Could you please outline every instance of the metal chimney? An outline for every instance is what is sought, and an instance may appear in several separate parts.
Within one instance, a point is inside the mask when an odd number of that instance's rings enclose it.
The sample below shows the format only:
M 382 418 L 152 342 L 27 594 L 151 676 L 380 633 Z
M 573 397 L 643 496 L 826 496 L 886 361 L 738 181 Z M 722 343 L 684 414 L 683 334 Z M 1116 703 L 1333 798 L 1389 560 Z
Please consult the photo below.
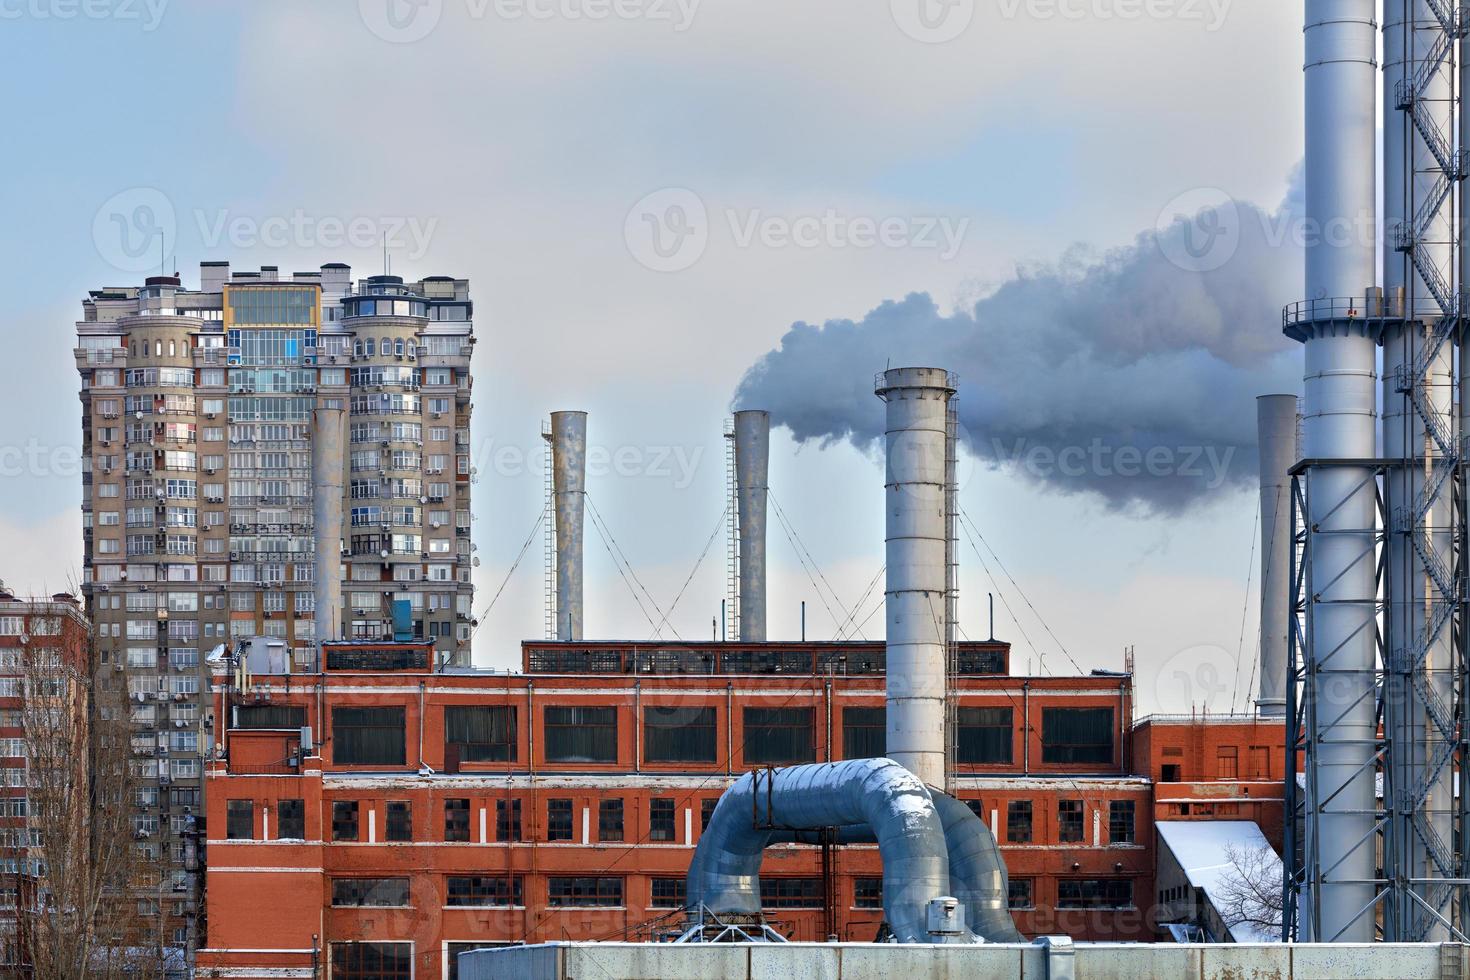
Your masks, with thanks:
M 1258 714 L 1267 717 L 1281 717 L 1285 715 L 1290 609 L 1290 567 L 1292 532 L 1292 511 L 1290 470 L 1299 459 L 1297 434 L 1299 401 L 1295 395 L 1264 395 L 1257 398 L 1260 481 L 1260 530 L 1261 538 Z
M 735 467 L 739 538 L 739 637 L 742 642 L 761 642 L 767 639 L 766 586 L 766 530 L 770 419 L 767 411 L 747 410 L 734 413 Z
M 556 639 L 563 641 L 581 640 L 583 636 L 583 530 L 585 501 L 586 427 L 587 413 L 579 411 L 564 411 L 551 414 L 551 430 L 556 558 Z
M 346 426 L 347 414 L 338 400 L 315 410 L 312 447 L 314 544 L 315 556 L 314 573 L 315 627 L 317 642 L 341 638 L 343 630 L 343 597 L 341 572 Z
M 887 754 L 929 785 L 944 788 L 946 780 L 946 599 L 948 588 L 947 409 L 956 384 L 949 372 L 933 368 L 901 368 L 885 371 L 877 380 L 876 393 L 887 404 L 885 506 L 886 532 Z

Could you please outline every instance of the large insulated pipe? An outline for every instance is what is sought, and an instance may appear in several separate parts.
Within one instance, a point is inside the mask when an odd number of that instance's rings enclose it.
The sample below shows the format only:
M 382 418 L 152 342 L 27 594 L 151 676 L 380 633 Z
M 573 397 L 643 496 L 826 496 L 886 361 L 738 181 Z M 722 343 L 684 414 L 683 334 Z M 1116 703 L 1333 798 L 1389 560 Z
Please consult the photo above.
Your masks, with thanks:
M 948 582 L 947 551 L 947 406 L 956 389 L 950 374 L 937 368 L 898 368 L 883 372 L 877 383 L 877 395 L 886 402 L 886 519 L 887 756 L 917 774 L 928 786 L 946 787 L 946 601 Z
M 343 634 L 342 547 L 346 427 L 347 413 L 339 404 L 332 407 L 320 407 L 315 410 L 312 450 L 314 552 L 314 626 L 317 642 L 338 639 Z
M 560 641 L 576 641 L 583 639 L 583 529 L 584 523 L 587 413 L 579 411 L 552 412 L 551 427 L 556 556 L 556 636 Z
M 802 829 L 866 826 L 878 842 L 883 869 L 883 898 L 886 920 L 899 942 L 927 942 L 926 909 L 930 900 L 950 894 L 949 856 L 941 821 L 929 791 L 913 774 L 889 759 L 865 759 L 745 773 L 721 796 L 696 848 L 687 877 L 687 900 L 690 910 L 703 906 L 716 915 L 760 916 L 761 908 L 759 875 L 764 851 L 774 835 Z
M 1291 602 L 1290 563 L 1293 531 L 1290 470 L 1298 460 L 1298 398 L 1293 395 L 1267 395 L 1257 398 L 1258 424 L 1261 547 L 1258 712 L 1263 717 L 1283 717 L 1285 710 Z
M 1377 105 L 1375 0 L 1305 0 L 1306 225 L 1322 232 L 1311 237 L 1305 254 L 1307 311 L 1292 333 L 1305 343 L 1303 456 L 1331 461 L 1375 457 L 1375 340 L 1360 313 L 1376 278 L 1375 236 L 1361 231 L 1376 226 L 1375 148 Z M 1375 570 L 1375 480 L 1371 467 L 1334 464 L 1314 468 L 1308 477 L 1312 616 L 1306 697 L 1316 706 L 1316 785 L 1310 788 L 1306 846 L 1324 873 L 1304 897 L 1301 920 L 1307 941 L 1368 942 L 1374 938 L 1374 804 L 1376 575 Z
M 739 540 L 739 593 L 738 620 L 740 641 L 761 642 L 767 639 L 766 582 L 766 529 L 770 419 L 767 411 L 747 410 L 734 413 L 734 442 Z
M 989 827 L 964 803 L 945 793 L 932 793 L 932 797 L 943 826 L 949 859 L 950 879 L 950 894 L 965 906 L 966 926 L 988 942 L 1020 943 L 1025 941 L 1016 926 L 1009 910 L 1008 874 L 997 843 Z

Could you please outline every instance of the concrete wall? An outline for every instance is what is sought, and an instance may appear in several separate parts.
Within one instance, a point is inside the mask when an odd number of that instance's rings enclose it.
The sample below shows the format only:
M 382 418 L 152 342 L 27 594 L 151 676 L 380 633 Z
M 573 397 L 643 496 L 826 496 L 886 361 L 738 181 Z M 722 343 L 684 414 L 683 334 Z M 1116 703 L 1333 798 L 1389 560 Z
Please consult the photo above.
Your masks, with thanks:
M 1269 977 L 1275 980 L 1305 980 L 1328 977 L 1361 980 L 1427 980 L 1444 977 L 1462 977 L 1460 947 L 1419 944 L 1248 946 L 1090 944 L 1075 946 L 1075 960 L 1048 960 L 1048 951 L 1039 945 L 919 946 L 852 944 L 697 945 L 552 943 L 545 945 L 470 952 L 460 957 L 460 980 L 497 980 L 508 977 L 543 980 L 612 976 L 632 980 L 743 978 L 750 980 L 803 980 L 810 977 L 837 980 L 881 980 L 900 975 L 909 980 L 966 976 L 1036 980 L 1074 975 L 1079 980 L 1138 980 L 1143 977 L 1187 977 L 1202 980 L 1236 980 L 1243 977 Z M 1073 966 L 1076 973 L 1062 973 L 1062 966 Z

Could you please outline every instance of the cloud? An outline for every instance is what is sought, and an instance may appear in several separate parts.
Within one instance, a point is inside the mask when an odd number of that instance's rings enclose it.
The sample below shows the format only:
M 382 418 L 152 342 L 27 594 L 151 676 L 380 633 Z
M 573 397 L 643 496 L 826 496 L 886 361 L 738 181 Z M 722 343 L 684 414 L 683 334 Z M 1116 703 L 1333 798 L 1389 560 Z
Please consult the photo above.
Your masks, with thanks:
M 743 376 L 734 399 L 737 407 L 765 408 L 800 441 L 849 440 L 861 448 L 874 449 L 883 435 L 883 414 L 873 395 L 872 380 L 886 366 L 933 365 L 959 373 L 962 437 L 974 456 L 1054 492 L 1095 495 L 1111 508 L 1170 513 L 1185 511 L 1211 493 L 1247 485 L 1256 476 L 1255 395 L 1300 389 L 1299 346 L 1281 336 L 1280 309 L 1302 289 L 1298 173 L 1285 202 L 1272 212 L 1207 189 L 1183 194 L 1163 210 L 1157 229 L 1139 234 L 1131 244 L 1096 255 L 1077 245 L 1055 262 L 1025 268 L 969 308 L 945 315 L 925 292 L 882 303 L 859 321 L 798 322 Z

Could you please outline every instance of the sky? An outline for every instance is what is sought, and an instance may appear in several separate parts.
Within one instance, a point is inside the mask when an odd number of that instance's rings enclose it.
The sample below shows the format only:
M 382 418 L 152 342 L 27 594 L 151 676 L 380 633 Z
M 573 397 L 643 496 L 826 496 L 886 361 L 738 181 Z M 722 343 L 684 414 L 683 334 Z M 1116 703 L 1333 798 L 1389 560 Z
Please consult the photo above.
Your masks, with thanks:
M 385 237 L 394 274 L 468 277 L 476 304 L 475 519 L 478 666 L 518 665 L 520 640 L 544 634 L 541 422 L 554 409 L 589 411 L 589 498 L 610 538 L 587 530 L 586 634 L 600 638 L 709 637 L 726 591 L 724 420 L 737 401 L 774 410 L 771 492 L 785 519 L 770 523 L 770 636 L 788 638 L 820 639 L 881 628 L 882 509 L 881 402 L 823 394 L 862 390 L 893 356 L 960 362 L 967 437 L 960 501 L 977 535 L 962 542 L 960 631 L 989 636 L 987 593 L 996 594 L 995 636 L 1012 641 L 1015 673 L 1121 668 L 1125 647 L 1135 649 L 1141 711 L 1227 710 L 1248 703 L 1256 630 L 1253 396 L 1299 385 L 1299 360 L 1271 312 L 1296 299 L 1300 253 L 1276 229 L 1301 153 L 1301 4 L 1254 0 L 722 0 L 0 0 L 0 77 L 9 93 L 1 249 L 10 371 L 0 394 L 0 577 L 16 592 L 49 593 L 80 578 L 79 400 L 71 347 L 87 289 L 139 283 L 159 260 L 137 243 L 164 241 L 165 262 L 195 286 L 200 260 L 304 270 L 342 260 L 359 276 L 382 272 Z M 992 450 L 998 437 L 1148 442 L 1128 420 L 1133 410 L 1179 421 L 1159 443 L 1179 452 L 1217 439 L 1240 451 L 1214 475 L 1159 493 L 1122 488 L 1101 470 L 1070 486 Z M 804 335 L 832 341 L 845 323 L 877 325 L 841 358 L 807 357 L 777 388 L 742 382 Z M 1233 217 L 1242 247 L 1178 251 L 1204 206 Z M 929 334 L 882 314 L 918 310 Z M 751 403 L 806 391 L 802 405 Z

